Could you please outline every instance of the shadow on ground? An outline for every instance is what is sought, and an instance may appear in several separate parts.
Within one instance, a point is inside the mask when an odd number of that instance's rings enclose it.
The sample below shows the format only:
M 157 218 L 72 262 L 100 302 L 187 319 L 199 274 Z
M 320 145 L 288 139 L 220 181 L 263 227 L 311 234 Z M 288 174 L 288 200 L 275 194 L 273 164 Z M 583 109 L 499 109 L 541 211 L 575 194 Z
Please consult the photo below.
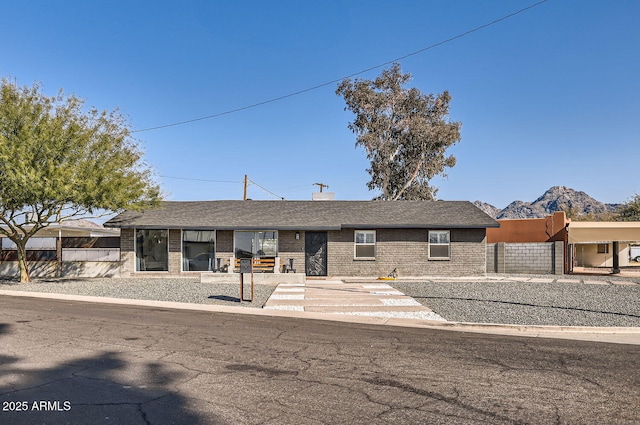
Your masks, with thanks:
M 188 408 L 186 399 L 174 390 L 181 377 L 180 374 L 166 370 L 162 364 L 153 362 L 135 365 L 139 369 L 131 379 L 124 377 L 125 370 L 131 367 L 116 351 L 104 351 L 98 355 L 74 359 L 52 366 L 45 362 L 10 355 L 11 347 L 3 346 L 4 354 L 0 355 L 0 423 L 5 424 L 67 423 L 72 424 L 183 424 L 225 423 L 212 417 L 203 418 Z M 12 333 L 12 324 L 0 324 L 0 336 Z

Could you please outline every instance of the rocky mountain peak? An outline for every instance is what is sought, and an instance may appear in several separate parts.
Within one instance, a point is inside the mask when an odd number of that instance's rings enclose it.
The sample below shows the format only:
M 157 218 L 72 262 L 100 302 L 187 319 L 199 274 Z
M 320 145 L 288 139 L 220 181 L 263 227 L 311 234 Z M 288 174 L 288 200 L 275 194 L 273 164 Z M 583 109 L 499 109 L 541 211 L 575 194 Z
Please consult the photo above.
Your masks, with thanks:
M 614 204 L 605 204 L 593 198 L 584 192 L 575 190 L 571 188 L 563 186 L 554 186 L 549 189 L 542 195 L 532 202 L 516 201 L 512 202 L 505 208 L 501 210 L 489 204 L 477 200 L 474 204 L 491 216 L 497 219 L 541 218 L 559 211 L 571 211 L 575 214 L 598 214 L 609 211 L 612 211 L 618 206 Z

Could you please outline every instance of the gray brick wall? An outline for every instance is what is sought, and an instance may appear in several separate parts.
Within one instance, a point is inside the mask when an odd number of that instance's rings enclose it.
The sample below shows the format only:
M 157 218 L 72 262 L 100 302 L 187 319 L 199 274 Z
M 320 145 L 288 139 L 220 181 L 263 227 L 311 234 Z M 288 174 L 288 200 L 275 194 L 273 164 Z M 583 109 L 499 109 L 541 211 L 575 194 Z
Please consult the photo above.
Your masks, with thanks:
M 171 229 L 169 232 L 169 238 L 168 245 L 169 251 L 168 266 L 168 270 L 170 274 L 177 274 L 181 273 L 182 269 L 182 233 L 180 229 Z
M 120 271 L 120 275 L 124 277 L 129 276 L 135 272 L 135 254 L 134 239 L 135 235 L 133 229 L 123 228 L 125 229 L 121 229 L 120 238 L 120 244 L 121 248 L 120 253 L 121 258 Z
M 305 233 L 302 231 L 299 232 L 299 239 L 295 238 L 296 231 L 278 231 L 278 251 L 281 263 L 282 264 L 288 264 L 290 258 L 294 258 L 294 267 L 298 273 L 305 273 L 305 254 L 304 250 L 305 246 Z
M 328 274 L 336 276 L 386 276 L 396 267 L 401 276 L 418 276 L 441 275 L 450 276 L 481 275 L 485 273 L 486 256 L 485 251 L 485 229 L 451 229 L 450 258 L 447 260 L 428 260 L 428 229 L 377 229 L 376 234 L 376 256 L 374 260 L 354 259 L 354 229 L 345 229 L 340 231 L 329 232 L 328 256 Z
M 328 231 L 328 276 L 386 276 L 396 267 L 401 276 L 451 276 L 484 275 L 487 265 L 487 252 L 485 248 L 485 229 L 451 229 L 450 259 L 446 260 L 428 260 L 428 229 L 376 229 L 376 257 L 372 260 L 354 259 L 354 229 L 345 229 L 340 231 Z M 296 231 L 278 231 L 279 254 L 282 264 L 287 263 L 289 258 L 294 258 L 294 266 L 300 274 L 305 270 L 304 242 L 305 234 L 301 230 L 299 239 L 295 239 Z M 121 275 L 126 276 L 135 272 L 134 229 L 121 229 Z M 180 274 L 182 270 L 181 257 L 182 242 L 180 230 L 171 230 L 169 234 L 169 275 Z M 223 266 L 233 254 L 233 231 L 216 231 L 216 258 L 222 258 Z

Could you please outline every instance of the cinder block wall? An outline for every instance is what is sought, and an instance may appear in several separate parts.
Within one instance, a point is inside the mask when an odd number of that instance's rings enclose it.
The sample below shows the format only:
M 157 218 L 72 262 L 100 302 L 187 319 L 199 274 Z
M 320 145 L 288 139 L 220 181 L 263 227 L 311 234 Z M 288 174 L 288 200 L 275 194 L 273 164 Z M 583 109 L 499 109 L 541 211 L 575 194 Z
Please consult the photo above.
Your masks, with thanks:
M 497 243 L 486 243 L 486 273 L 497 273 Z
M 505 273 L 549 274 L 553 272 L 553 243 L 509 243 L 505 245 Z
M 563 252 L 563 242 L 553 242 L 517 243 L 505 243 L 487 244 L 486 256 L 487 266 L 487 272 L 500 273 L 529 274 L 563 274 L 564 261 Z

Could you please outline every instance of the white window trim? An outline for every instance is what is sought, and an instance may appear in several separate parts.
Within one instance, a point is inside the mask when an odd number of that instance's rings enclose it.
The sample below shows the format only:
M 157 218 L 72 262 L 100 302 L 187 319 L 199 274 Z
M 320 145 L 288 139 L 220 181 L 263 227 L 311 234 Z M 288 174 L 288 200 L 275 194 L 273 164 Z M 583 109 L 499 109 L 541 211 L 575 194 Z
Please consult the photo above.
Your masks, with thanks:
M 451 237 L 450 230 L 428 230 L 428 248 L 427 252 L 429 260 L 450 260 L 451 254 Z M 438 246 L 448 246 L 448 257 L 431 257 L 431 245 Z M 446 233 L 448 236 L 448 243 L 431 243 L 431 233 Z
M 376 245 L 377 239 L 376 230 L 355 230 L 354 233 L 354 252 L 353 250 L 354 259 L 375 259 L 377 254 L 377 249 Z M 374 246 L 374 257 L 357 257 L 357 246 Z M 357 243 L 357 233 L 372 234 L 373 236 L 373 243 Z M 366 236 L 365 239 L 366 242 Z

